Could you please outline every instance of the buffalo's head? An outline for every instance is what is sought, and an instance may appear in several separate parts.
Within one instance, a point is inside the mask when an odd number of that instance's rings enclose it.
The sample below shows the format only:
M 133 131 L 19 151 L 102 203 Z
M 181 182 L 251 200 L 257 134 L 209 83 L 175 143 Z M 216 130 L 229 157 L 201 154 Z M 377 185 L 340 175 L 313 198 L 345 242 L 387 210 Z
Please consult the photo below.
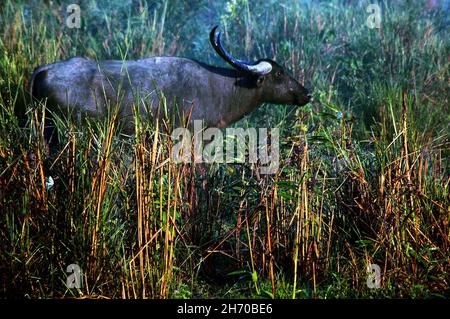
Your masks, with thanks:
M 306 104 L 310 101 L 311 96 L 308 91 L 297 81 L 285 71 L 283 67 L 278 64 L 274 61 L 269 59 L 262 59 L 252 63 L 242 61 L 235 58 L 226 50 L 223 47 L 221 40 L 221 33 L 219 32 L 216 39 L 216 30 L 218 26 L 215 26 L 210 33 L 210 40 L 211 44 L 217 53 L 227 62 L 236 69 L 254 80 L 254 85 L 261 93 L 262 102 L 278 104 L 290 104 L 302 106 Z

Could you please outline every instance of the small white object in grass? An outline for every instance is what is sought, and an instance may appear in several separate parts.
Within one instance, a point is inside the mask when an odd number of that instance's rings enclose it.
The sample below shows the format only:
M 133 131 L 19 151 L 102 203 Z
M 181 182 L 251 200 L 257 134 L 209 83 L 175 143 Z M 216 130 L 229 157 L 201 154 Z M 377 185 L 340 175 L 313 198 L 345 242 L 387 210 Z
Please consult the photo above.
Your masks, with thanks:
M 49 190 L 54 186 L 54 181 L 52 177 L 50 176 L 49 175 L 46 179 L 45 186 L 46 184 L 46 189 Z

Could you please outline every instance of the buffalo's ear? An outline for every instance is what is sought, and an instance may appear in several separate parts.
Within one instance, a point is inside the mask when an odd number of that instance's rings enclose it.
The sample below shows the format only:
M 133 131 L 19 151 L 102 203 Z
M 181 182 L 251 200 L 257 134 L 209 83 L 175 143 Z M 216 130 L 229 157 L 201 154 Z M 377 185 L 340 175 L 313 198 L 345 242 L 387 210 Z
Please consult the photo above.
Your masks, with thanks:
M 263 84 L 265 80 L 265 76 L 262 76 L 262 75 L 258 77 L 256 81 L 256 83 L 257 87 L 261 87 Z

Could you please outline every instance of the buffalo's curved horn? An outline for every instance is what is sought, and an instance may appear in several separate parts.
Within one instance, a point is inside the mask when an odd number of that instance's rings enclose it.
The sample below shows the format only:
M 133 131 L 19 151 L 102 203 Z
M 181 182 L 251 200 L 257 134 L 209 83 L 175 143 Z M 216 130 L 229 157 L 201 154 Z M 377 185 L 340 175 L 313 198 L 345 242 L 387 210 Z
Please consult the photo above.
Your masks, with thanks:
M 220 56 L 228 63 L 235 68 L 241 71 L 250 73 L 254 74 L 263 75 L 270 73 L 272 69 L 272 65 L 268 62 L 264 61 L 260 61 L 259 63 L 252 64 L 239 60 L 235 58 L 227 51 L 223 47 L 221 40 L 221 35 L 220 31 L 217 37 L 217 41 L 216 43 L 215 33 L 218 26 L 215 26 L 210 33 L 210 40 L 211 44 L 214 49 L 218 54 Z

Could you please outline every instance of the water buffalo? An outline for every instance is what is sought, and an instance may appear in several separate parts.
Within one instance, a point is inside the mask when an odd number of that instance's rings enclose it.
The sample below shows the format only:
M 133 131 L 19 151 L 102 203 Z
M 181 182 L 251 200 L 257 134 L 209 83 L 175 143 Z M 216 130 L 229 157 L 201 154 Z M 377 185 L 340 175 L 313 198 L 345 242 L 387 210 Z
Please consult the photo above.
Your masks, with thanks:
M 163 92 L 169 107 L 176 101 L 178 105 L 184 107 L 186 112 L 192 106 L 191 120 L 204 120 L 205 126 L 226 127 L 242 118 L 264 103 L 304 105 L 311 99 L 308 91 L 294 79 L 277 63 L 269 59 L 262 59 L 252 63 L 243 62 L 235 58 L 223 48 L 220 33 L 216 36 L 217 25 L 210 31 L 210 42 L 217 54 L 234 68 L 233 69 L 212 66 L 190 59 L 178 57 L 153 57 L 132 61 L 110 60 L 96 62 L 80 57 L 76 57 L 63 61 L 41 66 L 34 71 L 30 83 L 30 91 L 33 98 L 46 100 L 49 107 L 57 106 L 66 111 L 100 118 L 106 115 L 106 107 L 111 103 L 119 104 L 119 118 L 125 121 L 125 127 L 133 128 L 133 105 L 140 105 L 141 111 L 156 110 Z

